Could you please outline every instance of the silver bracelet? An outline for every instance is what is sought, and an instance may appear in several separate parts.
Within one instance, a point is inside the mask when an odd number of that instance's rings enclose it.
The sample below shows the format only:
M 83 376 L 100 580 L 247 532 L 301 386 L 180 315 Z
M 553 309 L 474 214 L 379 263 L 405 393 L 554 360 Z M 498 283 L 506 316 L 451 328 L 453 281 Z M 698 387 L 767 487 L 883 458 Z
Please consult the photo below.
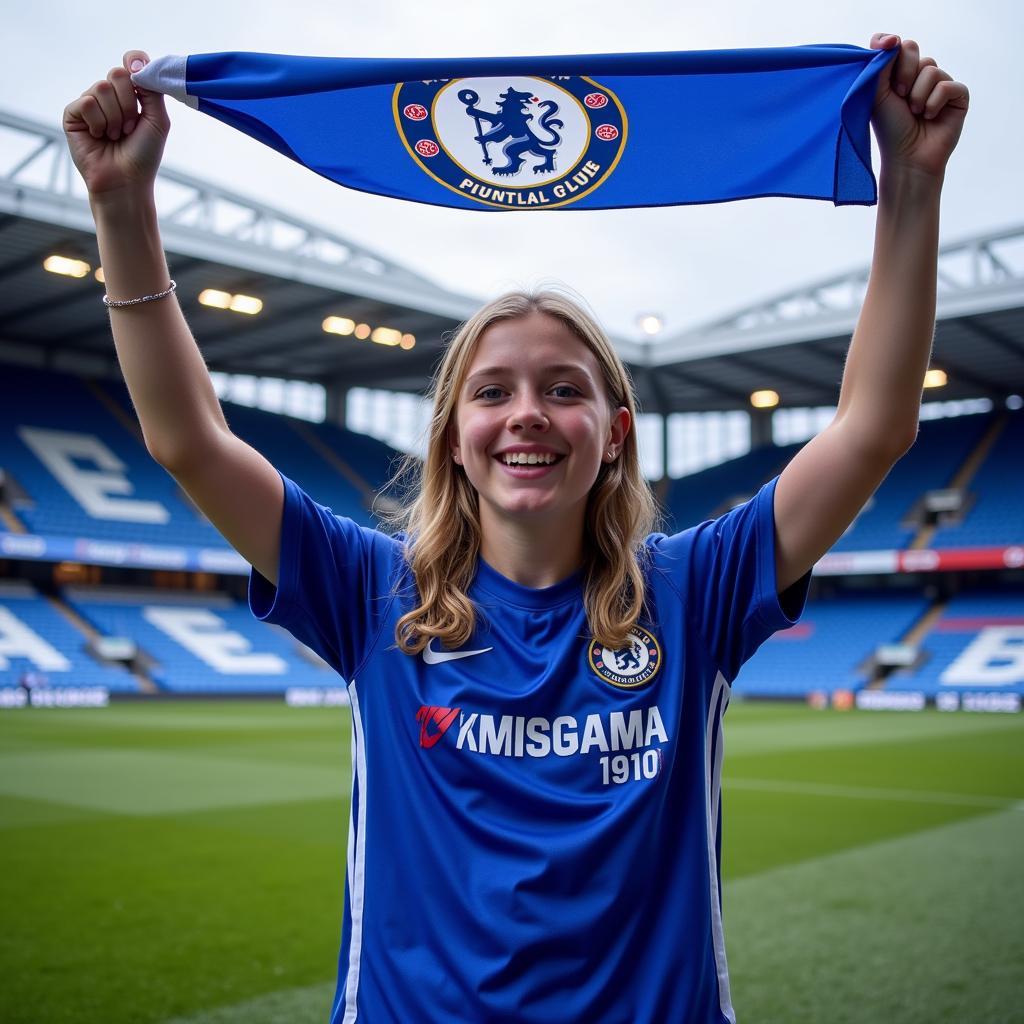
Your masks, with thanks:
M 175 281 L 171 278 L 169 287 L 165 290 L 158 293 L 125 300 L 111 300 L 108 295 L 104 294 L 102 298 L 103 304 L 108 308 L 115 308 L 131 306 L 156 300 L 166 297 L 175 291 L 177 286 Z

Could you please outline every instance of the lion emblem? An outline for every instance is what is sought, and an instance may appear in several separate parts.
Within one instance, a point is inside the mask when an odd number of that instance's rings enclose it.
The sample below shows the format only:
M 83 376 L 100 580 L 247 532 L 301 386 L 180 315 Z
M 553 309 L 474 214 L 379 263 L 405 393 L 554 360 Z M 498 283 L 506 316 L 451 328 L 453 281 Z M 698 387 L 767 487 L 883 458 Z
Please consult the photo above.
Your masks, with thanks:
M 499 96 L 496 113 L 478 107 L 479 94 L 471 89 L 460 90 L 457 97 L 465 106 L 467 115 L 473 118 L 476 128 L 475 141 L 481 145 L 484 165 L 491 167 L 493 175 L 512 176 L 519 172 L 526 159 L 526 153 L 541 159 L 531 169 L 537 174 L 555 171 L 556 149 L 563 141 L 557 129 L 564 128 L 563 121 L 555 117 L 559 109 L 558 103 L 552 100 L 545 100 L 538 105 L 541 112 L 538 122 L 539 128 L 551 137 L 545 139 L 540 137 L 529 124 L 534 118 L 528 107 L 535 99 L 530 93 L 510 87 Z M 492 167 L 493 162 L 488 147 L 491 143 L 502 144 L 502 154 L 507 162 L 503 166 Z M 485 122 L 492 127 L 484 129 Z
M 612 652 L 617 666 L 618 671 L 635 670 L 641 669 L 640 655 L 642 652 L 641 644 L 637 638 L 631 636 L 630 643 L 627 647 Z

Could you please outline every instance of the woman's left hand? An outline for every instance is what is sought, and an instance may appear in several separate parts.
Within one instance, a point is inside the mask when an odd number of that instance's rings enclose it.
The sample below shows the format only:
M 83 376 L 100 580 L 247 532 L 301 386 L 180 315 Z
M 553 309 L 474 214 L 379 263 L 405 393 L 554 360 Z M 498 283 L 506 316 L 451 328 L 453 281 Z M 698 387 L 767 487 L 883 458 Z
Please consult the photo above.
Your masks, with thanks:
M 883 168 L 893 172 L 905 169 L 942 179 L 946 164 L 959 139 L 969 104 L 969 89 L 939 68 L 932 57 L 921 58 L 918 43 L 892 34 L 878 33 L 871 38 L 870 49 L 890 49 L 901 47 L 898 56 L 880 76 L 872 116 L 872 124 L 880 147 Z

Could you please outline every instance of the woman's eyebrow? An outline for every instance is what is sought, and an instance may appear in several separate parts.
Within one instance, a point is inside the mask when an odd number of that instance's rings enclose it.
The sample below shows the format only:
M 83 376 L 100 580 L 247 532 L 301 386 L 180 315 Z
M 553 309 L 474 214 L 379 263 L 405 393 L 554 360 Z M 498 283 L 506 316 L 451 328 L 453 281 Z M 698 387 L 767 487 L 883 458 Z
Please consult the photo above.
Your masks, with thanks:
M 586 368 L 580 364 L 566 363 L 547 365 L 540 370 L 544 375 L 563 373 L 577 373 L 589 379 L 590 375 Z M 490 366 L 476 371 L 468 376 L 466 380 L 467 385 L 478 378 L 509 375 L 515 372 L 512 367 L 502 366 Z

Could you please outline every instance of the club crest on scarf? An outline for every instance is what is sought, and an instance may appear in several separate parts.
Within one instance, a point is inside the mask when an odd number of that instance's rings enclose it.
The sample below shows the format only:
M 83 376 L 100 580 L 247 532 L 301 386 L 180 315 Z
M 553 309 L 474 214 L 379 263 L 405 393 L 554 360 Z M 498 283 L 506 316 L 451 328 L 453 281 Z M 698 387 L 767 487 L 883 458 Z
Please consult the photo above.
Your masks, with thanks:
M 544 77 L 511 76 L 502 78 L 443 79 L 400 83 L 394 91 L 394 120 L 406 148 L 418 166 L 439 184 L 485 206 L 502 209 L 542 209 L 571 204 L 598 188 L 613 171 L 623 151 L 627 134 L 626 114 L 616 95 L 593 80 L 582 76 Z

